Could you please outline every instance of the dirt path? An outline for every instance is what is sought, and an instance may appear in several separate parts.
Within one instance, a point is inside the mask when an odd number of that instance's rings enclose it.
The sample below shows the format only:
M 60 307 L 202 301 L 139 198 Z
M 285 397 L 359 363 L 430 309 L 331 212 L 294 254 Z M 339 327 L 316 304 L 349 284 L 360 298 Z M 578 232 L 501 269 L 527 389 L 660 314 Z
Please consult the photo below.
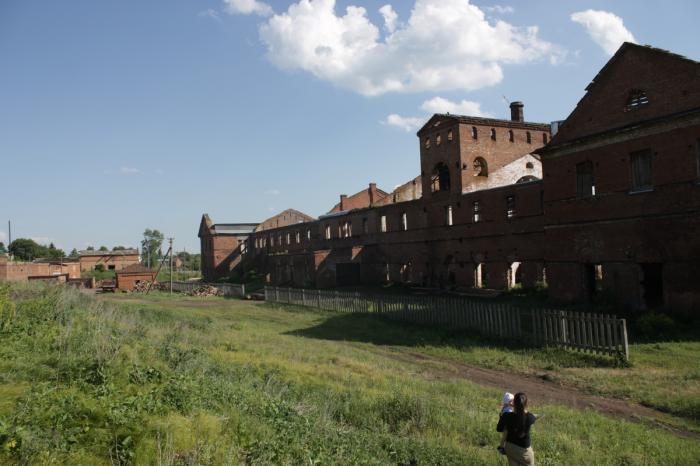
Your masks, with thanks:
M 393 359 L 420 365 L 427 376 L 440 380 L 448 380 L 461 379 L 485 386 L 513 392 L 522 391 L 538 402 L 557 404 L 581 410 L 589 409 L 615 418 L 654 426 L 683 437 L 700 440 L 700 434 L 668 423 L 669 415 L 637 403 L 614 398 L 610 398 L 586 393 L 575 387 L 554 382 L 538 377 L 483 368 L 464 363 L 411 351 L 397 350 L 381 351 L 381 353 Z

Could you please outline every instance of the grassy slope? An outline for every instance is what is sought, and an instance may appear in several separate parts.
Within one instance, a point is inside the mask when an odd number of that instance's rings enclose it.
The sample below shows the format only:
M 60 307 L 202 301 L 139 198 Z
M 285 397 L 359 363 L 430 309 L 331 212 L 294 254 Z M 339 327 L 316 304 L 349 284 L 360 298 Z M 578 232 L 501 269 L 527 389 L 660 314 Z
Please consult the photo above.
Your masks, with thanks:
M 25 288 L 16 290 L 14 318 L 7 306 L 1 310 L 4 322 L 0 335 L 0 463 L 140 464 L 504 464 L 494 449 L 498 438 L 494 428 L 501 393 L 462 382 L 430 380 L 419 373 L 416 366 L 387 358 L 376 351 L 375 333 L 402 332 L 406 341 L 429 340 L 429 335 L 408 327 L 394 327 L 372 320 L 362 325 L 375 328 L 362 337 L 349 329 L 346 342 L 327 330 L 348 321 L 342 316 L 276 308 L 220 299 L 149 297 L 147 302 L 118 296 L 110 299 L 126 303 L 121 309 L 65 290 L 52 289 L 41 293 Z M 589 412 L 578 412 L 559 407 L 535 405 L 533 410 L 548 414 L 535 428 L 534 439 L 538 464 L 697 464 L 700 445 L 644 426 L 617 421 Z M 440 348 L 434 339 L 425 347 Z

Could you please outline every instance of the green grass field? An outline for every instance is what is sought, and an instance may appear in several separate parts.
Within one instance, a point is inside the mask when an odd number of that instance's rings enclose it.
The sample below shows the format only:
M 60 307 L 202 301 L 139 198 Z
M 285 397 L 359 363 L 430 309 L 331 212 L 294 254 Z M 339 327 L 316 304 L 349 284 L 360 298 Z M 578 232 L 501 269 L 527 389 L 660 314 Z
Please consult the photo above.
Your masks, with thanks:
M 69 289 L 34 285 L 0 289 L 0 464 L 139 464 L 180 465 L 258 464 L 285 465 L 369 464 L 421 465 L 506 464 L 494 449 L 499 439 L 495 429 L 502 391 L 436 375 L 418 361 L 391 356 L 418 352 L 440 358 L 517 371 L 545 371 L 579 385 L 664 407 L 674 404 L 663 398 L 675 394 L 688 401 L 689 410 L 674 410 L 676 423 L 697 426 L 697 359 L 700 349 L 696 343 L 668 343 L 632 346 L 632 368 L 617 368 L 603 359 L 557 351 L 502 347 L 476 337 L 385 322 L 370 316 L 350 316 L 217 298 L 123 295 L 97 299 Z M 696 438 L 687 438 L 645 425 L 613 419 L 595 412 L 539 403 L 533 398 L 531 410 L 547 415 L 533 429 L 533 445 L 539 465 L 601 465 L 699 464 L 700 444 Z

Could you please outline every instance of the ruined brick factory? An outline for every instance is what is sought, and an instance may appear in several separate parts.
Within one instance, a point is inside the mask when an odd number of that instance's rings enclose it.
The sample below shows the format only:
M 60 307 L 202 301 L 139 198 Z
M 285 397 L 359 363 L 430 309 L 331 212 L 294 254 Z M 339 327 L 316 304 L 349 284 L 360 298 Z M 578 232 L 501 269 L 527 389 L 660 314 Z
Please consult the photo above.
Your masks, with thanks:
M 591 82 L 581 100 L 565 121 L 549 124 L 525 122 L 523 103 L 512 102 L 510 121 L 445 114 L 433 115 L 418 132 L 421 174 L 388 194 L 374 184 L 352 196 L 342 195 L 332 210 L 316 219 L 291 209 L 258 224 L 215 224 L 204 214 L 200 230 L 203 275 L 210 280 L 255 269 L 273 284 L 324 287 L 371 285 L 396 282 L 446 289 L 504 289 L 546 283 L 550 299 L 557 302 L 585 301 L 604 293 L 625 309 L 643 309 L 664 306 L 688 311 L 700 308 L 700 63 L 660 49 L 625 43 Z

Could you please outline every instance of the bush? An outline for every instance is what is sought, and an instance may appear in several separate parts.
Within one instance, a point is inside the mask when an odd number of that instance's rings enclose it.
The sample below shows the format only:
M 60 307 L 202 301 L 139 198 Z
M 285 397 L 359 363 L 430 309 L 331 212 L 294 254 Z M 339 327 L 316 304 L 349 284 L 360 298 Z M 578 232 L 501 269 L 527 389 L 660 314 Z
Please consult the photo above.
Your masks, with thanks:
M 678 333 L 677 323 L 669 316 L 665 314 L 656 312 L 647 312 L 638 318 L 634 326 L 637 336 L 642 338 L 665 337 L 670 337 Z

